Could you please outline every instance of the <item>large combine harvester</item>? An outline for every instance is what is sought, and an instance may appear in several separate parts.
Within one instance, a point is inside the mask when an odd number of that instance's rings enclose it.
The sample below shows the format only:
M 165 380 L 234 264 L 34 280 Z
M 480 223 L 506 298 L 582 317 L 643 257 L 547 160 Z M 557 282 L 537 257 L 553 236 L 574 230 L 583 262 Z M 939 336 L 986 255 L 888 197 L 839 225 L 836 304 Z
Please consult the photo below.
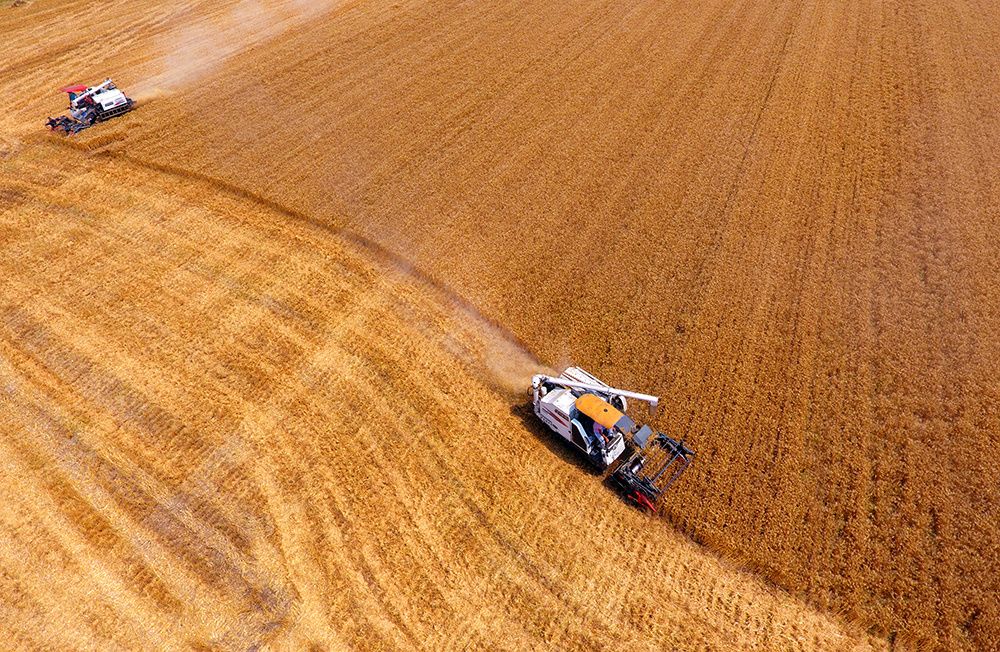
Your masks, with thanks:
M 627 414 L 629 399 L 645 402 L 654 415 L 659 401 L 658 397 L 611 387 L 588 372 L 578 367 L 569 367 L 559 377 L 540 374 L 533 376 L 531 389 L 534 412 L 544 424 L 586 455 L 594 466 L 607 473 L 606 479 L 629 500 L 639 506 L 655 512 L 663 495 L 692 462 L 695 454 L 685 444 L 647 425 L 638 426 Z
M 70 99 L 69 114 L 53 118 L 49 117 L 46 124 L 52 131 L 59 131 L 67 135 L 75 134 L 99 122 L 123 115 L 133 109 L 136 103 L 119 90 L 110 78 L 92 88 L 82 84 L 63 88 L 59 90 L 68 94 Z

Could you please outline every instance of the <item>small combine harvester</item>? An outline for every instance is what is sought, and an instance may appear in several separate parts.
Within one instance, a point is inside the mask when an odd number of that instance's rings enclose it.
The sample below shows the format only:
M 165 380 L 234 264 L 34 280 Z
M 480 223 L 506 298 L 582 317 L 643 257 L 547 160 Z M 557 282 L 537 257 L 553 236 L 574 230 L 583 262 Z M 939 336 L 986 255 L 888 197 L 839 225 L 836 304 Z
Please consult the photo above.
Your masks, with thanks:
M 116 87 L 110 78 L 97 86 L 76 85 L 63 88 L 59 91 L 68 93 L 70 102 L 69 114 L 55 118 L 48 118 L 46 125 L 54 131 L 60 131 L 67 135 L 75 134 L 97 123 L 125 114 L 134 108 L 135 103 Z
M 535 413 L 543 423 L 585 454 L 596 468 L 607 473 L 607 480 L 629 500 L 638 506 L 655 512 L 663 494 L 692 463 L 695 454 L 684 443 L 654 430 L 648 425 L 639 426 L 626 414 L 629 398 L 647 403 L 651 414 L 655 413 L 659 399 L 654 396 L 613 388 L 579 367 L 569 367 L 558 377 L 540 374 L 533 377 L 531 391 Z

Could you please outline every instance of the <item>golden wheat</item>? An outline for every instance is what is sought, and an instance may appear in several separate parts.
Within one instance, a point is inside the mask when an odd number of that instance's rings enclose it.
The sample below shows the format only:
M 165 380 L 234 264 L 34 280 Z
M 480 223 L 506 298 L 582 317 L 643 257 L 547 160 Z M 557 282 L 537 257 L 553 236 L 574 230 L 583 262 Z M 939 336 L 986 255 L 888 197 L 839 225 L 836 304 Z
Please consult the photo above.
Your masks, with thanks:
M 994 245 L 999 208 L 996 7 L 961 3 L 812 2 L 461 2 L 371 1 L 314 4 L 303 18 L 287 2 L 261 3 L 248 17 L 237 2 L 131 3 L 39 2 L 0 13 L 5 253 L 3 356 L 12 473 L 9 560 L 36 548 L 62 570 L 48 594 L 41 567 L 20 560 L 2 585 L 16 611 L 14 634 L 56 645 L 142 640 L 144 627 L 165 640 L 237 647 L 251 640 L 373 647 L 602 647 L 619 638 L 642 646 L 724 648 L 842 647 L 858 642 L 846 621 L 904 648 L 987 649 L 1000 638 L 997 474 L 990 464 L 998 430 L 1000 311 Z M 657 522 L 628 511 L 539 430 L 509 389 L 536 364 L 557 367 L 571 360 L 614 382 L 662 393 L 661 427 L 686 438 L 700 455 Z M 141 109 L 63 146 L 33 136 L 59 85 L 109 76 L 144 93 Z M 100 598 L 61 634 L 51 618 L 89 594 Z M 731 560 L 762 576 L 770 590 L 732 569 Z M 675 530 L 724 557 L 700 556 Z M 176 58 L 182 47 L 197 53 L 203 67 Z

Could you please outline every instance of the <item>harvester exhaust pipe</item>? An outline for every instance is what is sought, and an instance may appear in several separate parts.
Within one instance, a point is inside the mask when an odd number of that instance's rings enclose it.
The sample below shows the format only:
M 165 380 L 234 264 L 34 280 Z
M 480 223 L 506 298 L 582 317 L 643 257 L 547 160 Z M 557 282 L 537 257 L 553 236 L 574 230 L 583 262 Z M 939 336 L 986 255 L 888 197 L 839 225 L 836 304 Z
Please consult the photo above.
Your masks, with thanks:
M 532 387 L 537 403 L 537 395 L 542 384 L 548 383 L 572 389 L 578 389 L 600 393 L 621 396 L 645 402 L 648 406 L 650 415 L 655 415 L 658 407 L 659 397 L 615 388 L 604 385 L 591 384 L 568 380 L 563 378 L 539 374 L 532 377 Z

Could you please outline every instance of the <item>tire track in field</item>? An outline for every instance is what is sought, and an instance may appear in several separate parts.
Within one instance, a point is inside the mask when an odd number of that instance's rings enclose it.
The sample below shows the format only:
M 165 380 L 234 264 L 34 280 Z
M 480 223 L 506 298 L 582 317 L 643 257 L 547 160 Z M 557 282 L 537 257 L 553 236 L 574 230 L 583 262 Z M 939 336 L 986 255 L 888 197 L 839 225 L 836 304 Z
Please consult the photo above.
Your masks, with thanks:
M 799 16 L 799 11 L 789 11 L 785 33 L 775 57 L 776 61 L 763 95 L 750 125 L 749 135 L 732 178 L 732 182 L 719 212 L 720 221 L 703 255 L 692 284 L 695 295 L 689 302 L 699 307 L 695 310 L 692 320 L 696 322 L 705 304 L 704 297 L 707 293 L 709 284 L 708 276 L 715 273 L 715 263 L 724 240 L 730 235 L 729 225 L 733 216 L 731 209 L 733 201 L 740 189 L 750 155 L 759 133 L 763 116 L 769 105 L 774 88 L 786 59 L 787 48 L 795 29 Z M 688 428 L 693 424 L 689 423 Z
M 216 448 L 195 441 L 191 453 L 206 449 L 203 461 L 173 488 L 168 488 L 150 474 L 133 465 L 117 466 L 79 437 L 82 424 L 73 432 L 40 407 L 34 415 L 21 411 L 23 422 L 48 422 L 46 441 L 56 453 L 55 465 L 74 487 L 82 505 L 93 505 L 92 518 L 83 519 L 82 525 L 99 521 L 112 530 L 100 540 L 100 548 L 135 551 L 145 571 L 143 575 L 131 577 L 141 595 L 153 584 L 159 610 L 169 607 L 175 622 L 181 619 L 180 602 L 198 599 L 190 583 L 162 580 L 157 570 L 163 565 L 164 553 L 213 592 L 254 596 L 264 622 L 247 624 L 243 633 L 232 629 L 222 639 L 252 640 L 259 633 L 268 633 L 288 617 L 292 604 L 289 587 L 277 585 L 254 570 L 248 545 L 262 536 L 261 521 L 244 510 L 236 513 L 212 499 L 202 501 L 189 487 L 192 482 L 200 485 L 202 497 L 211 492 L 221 465 L 223 475 L 243 465 L 246 461 L 232 460 L 233 448 L 242 442 L 238 433 Z M 57 384 L 67 384 L 74 389 L 98 386 L 102 397 L 125 386 L 118 380 L 107 382 L 107 376 L 95 375 L 88 362 L 79 362 L 69 367 L 86 371 L 68 374 L 64 365 L 37 359 L 43 373 Z M 18 333 L 23 332 L 25 319 L 8 313 L 4 322 Z M 126 403 L 141 411 L 152 402 L 126 392 Z M 158 428 L 156 438 L 169 441 L 178 439 L 182 433 L 166 434 Z M 81 529 L 78 534 L 93 545 L 92 530 Z M 118 421 L 135 422 L 134 414 L 119 414 Z M 19 368 L 13 376 L 36 377 L 32 372 Z M 18 446 L 20 456 L 30 455 L 34 447 Z M 138 530 L 149 536 L 141 538 L 127 533 Z M 146 431 L 152 425 L 139 420 L 140 429 Z M 151 542 L 156 551 L 147 550 Z M 34 323 L 33 330 L 44 328 Z

